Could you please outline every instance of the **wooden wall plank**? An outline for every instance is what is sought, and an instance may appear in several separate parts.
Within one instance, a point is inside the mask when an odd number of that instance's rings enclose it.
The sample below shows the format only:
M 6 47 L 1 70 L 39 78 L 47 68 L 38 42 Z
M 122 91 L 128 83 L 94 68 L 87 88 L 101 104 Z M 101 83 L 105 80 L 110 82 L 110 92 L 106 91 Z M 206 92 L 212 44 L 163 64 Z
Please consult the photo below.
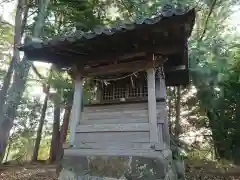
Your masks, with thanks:
M 124 111 L 126 112 L 121 111 L 109 112 L 103 112 L 105 111 L 101 112 L 89 113 L 84 112 L 83 117 L 85 119 L 99 119 L 101 116 L 101 119 L 112 118 L 127 117 L 125 118 L 130 117 L 146 117 L 147 119 L 148 115 L 148 111 L 146 110 L 141 110 L 143 111 L 139 110 L 140 111 L 135 110 L 137 111 Z
M 134 150 L 134 149 L 136 150 L 140 149 L 141 150 L 143 149 L 148 150 L 152 149 L 150 143 L 131 143 L 127 142 L 123 143 L 113 142 L 102 143 L 98 142 L 96 143 L 85 143 L 77 144 L 73 147 L 75 148 L 86 149 L 118 149 L 125 150 L 129 149 Z
M 128 104 L 121 104 L 109 106 L 108 105 L 98 106 L 89 106 L 84 108 L 83 118 L 80 124 L 76 129 L 75 143 L 74 144 L 76 148 L 85 149 L 95 149 L 104 150 L 110 151 L 116 149 L 120 150 L 121 149 L 126 151 L 129 150 L 137 150 L 142 149 L 147 150 L 151 149 L 150 145 L 150 129 L 148 115 L 148 103 L 144 103 Z M 156 128 L 159 129 L 165 121 L 163 118 L 165 103 L 161 102 L 156 102 L 157 118 L 157 122 Z M 164 149 L 158 141 L 158 143 L 158 149 Z M 158 137 L 161 141 L 161 136 L 158 130 Z
M 93 124 L 93 122 L 96 122 L 98 124 L 104 124 L 99 121 L 103 121 L 107 123 L 111 120 L 113 121 L 109 124 L 117 124 L 122 123 L 120 124 L 129 123 L 139 123 L 148 122 L 148 116 L 147 103 L 139 103 L 135 104 L 129 104 L 115 105 L 116 108 L 112 108 L 112 106 L 100 106 L 88 107 L 84 109 L 83 118 L 82 124 Z M 93 121 L 88 123 L 87 121 Z
M 148 112 L 148 110 L 139 109 L 131 110 L 133 109 L 121 110 L 115 109 L 117 110 L 112 109 L 111 111 L 107 110 L 98 111 L 88 112 L 84 111 L 85 115 L 91 116 L 92 115 L 100 115 L 98 114 L 104 115 L 109 114 L 113 115 L 117 114 L 115 115 L 124 114 L 131 114 L 138 113 L 145 114 L 145 116 Z
M 100 116 L 94 116 L 86 117 L 86 116 L 82 118 L 86 121 L 89 120 L 89 121 L 94 120 L 103 120 L 114 119 L 118 119 L 120 122 L 120 120 L 123 121 L 127 121 L 129 119 L 144 119 L 142 118 L 148 119 L 148 117 L 140 114 L 139 115 L 135 114 L 130 115 L 126 115 L 122 114 L 124 115 L 117 115 L 113 116 L 109 115 L 104 116 L 98 115 Z
M 137 124 L 132 123 L 130 124 L 103 124 L 85 125 L 81 125 L 77 126 L 76 131 L 77 133 L 90 132 L 117 132 L 138 131 L 136 132 L 143 131 L 148 131 L 149 133 L 149 123 L 135 123 Z
M 95 133 L 76 133 L 76 140 L 75 144 L 87 143 L 94 142 L 104 143 L 111 142 L 116 142 L 120 143 L 129 142 L 144 142 L 142 143 L 148 142 L 150 141 L 150 137 L 149 132 L 97 132 Z
M 109 107 L 110 108 L 105 108 L 109 106 L 104 106 L 87 107 L 87 110 L 85 109 L 84 108 L 83 119 L 80 123 L 84 125 L 99 124 L 114 124 L 135 123 L 144 123 L 148 122 L 148 107 L 147 103 L 139 103 L 142 104 L 141 106 L 134 104 L 128 106 L 127 105 L 125 110 L 124 110 L 120 108 L 118 109 L 117 107 L 121 107 L 121 105 L 117 105 L 116 110 Z M 166 114 L 166 111 L 164 111 L 165 104 L 161 102 L 157 102 L 157 115 L 158 123 L 163 123 L 164 118 L 167 116 L 161 114 Z M 143 108 L 146 110 L 139 110 L 138 108 L 144 107 L 142 106 L 146 106 Z M 111 112 L 115 112 L 113 114 L 109 113 Z M 132 109 L 136 109 L 136 111 L 134 110 Z M 122 112 L 124 111 L 125 113 Z
M 64 151 L 64 155 L 67 156 L 135 156 L 144 157 L 148 157 L 155 158 L 160 156 L 159 151 L 151 150 L 138 150 L 120 149 L 111 150 L 107 149 L 102 150 L 98 149 L 76 149 L 70 148 L 72 149 L 65 149 Z
M 92 120 L 90 119 L 86 120 L 86 119 L 81 121 L 81 125 L 85 125 L 102 124 L 123 124 L 130 123 L 128 124 L 135 123 L 148 123 L 148 118 L 144 117 L 132 118 L 134 117 L 129 118 L 131 117 L 126 118 L 122 117 L 117 119 L 115 119 L 111 118 L 113 119 L 108 118 L 110 119 L 102 119 L 94 120 L 96 119 Z M 159 120 L 159 123 L 163 123 L 162 119 L 160 122 Z
M 137 103 L 123 104 L 104 105 L 98 106 L 88 106 L 84 107 L 84 112 L 100 112 L 102 111 L 107 112 L 118 111 L 127 110 L 125 111 L 132 110 L 147 110 L 148 108 L 148 104 L 145 102 L 141 103 Z

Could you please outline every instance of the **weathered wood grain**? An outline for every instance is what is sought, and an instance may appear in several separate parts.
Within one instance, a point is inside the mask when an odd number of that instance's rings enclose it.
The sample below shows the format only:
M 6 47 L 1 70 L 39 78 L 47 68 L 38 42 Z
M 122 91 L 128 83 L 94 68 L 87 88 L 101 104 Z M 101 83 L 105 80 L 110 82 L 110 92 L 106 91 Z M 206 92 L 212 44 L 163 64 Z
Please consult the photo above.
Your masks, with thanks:
M 76 133 L 74 146 L 80 150 L 83 149 L 93 149 L 106 150 L 110 151 L 118 149 L 119 150 L 151 150 L 153 144 L 150 144 L 150 129 L 149 118 L 148 103 L 144 102 L 145 103 L 121 104 L 114 105 L 108 106 L 109 105 L 97 106 L 89 106 L 84 108 L 83 117 L 81 122 L 76 128 Z M 166 113 L 165 106 L 165 102 L 156 102 L 156 109 L 157 123 L 156 127 L 158 131 L 158 137 L 159 141 L 157 144 L 159 149 L 164 149 L 163 144 L 163 125 L 165 122 Z
M 76 127 L 79 122 L 80 121 L 82 117 L 81 109 L 82 95 L 81 97 L 82 89 L 82 80 L 80 75 L 79 74 L 76 76 L 75 85 L 74 97 L 72 109 L 70 117 L 70 143 L 73 144 L 74 144 L 75 139 Z
M 81 69 L 81 74 L 83 74 L 85 76 L 90 76 L 88 77 L 94 76 L 101 75 L 121 73 L 125 72 L 132 72 L 136 71 L 140 69 L 146 69 L 152 66 L 152 62 L 150 61 L 151 62 L 144 60 L 140 60 L 138 61 L 128 62 L 124 62 L 116 64 L 112 64 L 103 66 L 87 68 L 85 69 Z M 162 58 L 157 60 L 155 65 L 157 66 L 164 61 L 163 60 Z
M 130 132 L 128 131 L 133 132 L 133 131 L 140 132 L 142 131 L 149 132 L 149 123 L 133 123 L 129 124 L 103 124 L 85 125 L 81 125 L 77 126 L 76 131 L 77 133 L 92 132 Z
M 101 111 L 107 112 L 126 110 L 147 110 L 148 108 L 148 104 L 145 102 L 141 103 L 137 103 L 123 104 L 104 105 L 98 106 L 88 106 L 84 107 L 84 112 L 103 112 Z
M 160 155 L 159 151 L 151 150 L 138 150 L 120 149 L 103 149 L 105 150 L 99 149 L 76 149 L 70 148 L 72 149 L 65 149 L 64 151 L 64 155 L 67 156 L 131 156 L 148 157 L 155 157 L 155 158 L 160 156 L 161 154 Z
M 166 102 L 157 102 L 159 108 L 157 109 L 158 113 L 157 116 L 158 122 L 161 121 L 163 121 L 162 126 L 162 138 L 164 143 L 169 147 L 170 147 L 170 138 L 169 129 L 169 125 L 168 121 L 169 121 L 167 117 L 168 117 L 167 115 Z
M 84 108 L 83 118 L 82 122 L 79 123 L 81 124 L 94 124 L 94 123 L 98 124 L 102 124 L 106 123 L 110 124 L 139 123 L 144 123 L 148 122 L 148 107 L 147 103 L 137 103 L 135 104 L 126 104 L 109 106 L 107 105 L 103 106 L 99 106 L 89 107 Z M 86 122 L 88 121 L 93 121 L 91 122 Z M 112 107 L 115 106 L 115 108 Z
M 112 113 L 108 112 L 104 112 L 90 113 L 84 113 L 83 118 L 84 120 L 88 120 L 105 119 L 111 119 L 115 118 L 113 119 L 126 118 L 136 118 L 141 117 L 139 118 L 143 117 L 148 118 L 148 113 L 145 109 L 144 111 L 138 110 L 140 111 L 126 111 L 110 112 Z
M 94 142 L 102 143 L 113 142 L 123 143 L 128 142 L 141 142 L 146 143 L 144 142 L 149 142 L 150 140 L 149 132 L 97 132 L 95 133 L 76 133 L 75 144 L 87 143 Z
M 144 117 L 139 117 L 135 118 L 131 117 L 125 118 L 126 117 L 121 117 L 116 119 L 111 118 L 107 119 L 100 119 L 98 118 L 97 120 L 93 119 L 94 120 L 90 119 L 89 119 L 81 121 L 81 125 L 86 125 L 103 124 L 124 124 L 129 123 L 127 124 L 136 123 L 148 123 L 148 118 Z M 164 123 L 163 120 L 160 120 L 159 123 Z
M 158 137 L 157 120 L 156 102 L 155 84 L 155 72 L 154 68 L 151 68 L 147 70 L 147 74 L 148 92 L 148 116 L 150 127 L 150 142 L 153 144 L 155 144 L 159 142 Z
M 163 144 L 163 124 L 157 124 L 158 131 L 159 143 L 159 144 Z
M 73 147 L 75 148 L 84 149 L 116 149 L 126 150 L 129 149 L 134 150 L 143 149 L 148 150 L 152 149 L 150 143 L 131 143 L 127 142 L 123 143 L 113 142 L 105 142 L 101 143 L 85 143 L 77 144 Z

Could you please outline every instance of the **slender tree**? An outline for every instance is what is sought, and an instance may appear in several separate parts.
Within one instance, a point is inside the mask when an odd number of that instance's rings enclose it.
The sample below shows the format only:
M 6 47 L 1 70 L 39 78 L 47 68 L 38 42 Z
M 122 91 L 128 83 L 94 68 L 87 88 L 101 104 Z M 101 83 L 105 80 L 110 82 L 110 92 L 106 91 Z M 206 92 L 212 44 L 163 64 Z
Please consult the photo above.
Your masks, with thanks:
M 64 113 L 63 122 L 61 126 L 60 133 L 60 139 L 58 152 L 56 160 L 58 161 L 62 159 L 64 153 L 63 144 L 66 142 L 68 129 L 69 125 L 70 117 L 71 109 L 71 105 L 67 104 L 66 104 L 64 109 Z
M 176 97 L 175 110 L 176 108 L 175 112 L 176 110 L 175 126 L 175 135 L 178 139 L 181 132 L 181 124 L 180 117 L 181 101 L 181 89 L 179 85 L 175 90 L 176 90 Z
M 13 49 L 13 56 L 11 61 L 7 72 L 4 78 L 2 88 L 0 92 L 0 138 L 0 163 L 3 159 L 4 153 L 5 152 L 7 136 L 8 136 L 4 130 L 7 123 L 4 122 L 6 118 L 3 116 L 5 116 L 3 108 L 4 107 L 8 89 L 10 85 L 11 78 L 13 73 L 14 67 L 20 59 L 20 56 L 19 51 L 16 46 L 18 44 L 20 44 L 21 40 L 21 32 L 24 27 L 23 26 L 22 22 L 22 18 L 24 6 L 24 0 L 18 0 L 16 13 L 15 18 L 14 42 Z
M 32 161 L 37 161 L 38 157 L 38 153 L 39 151 L 40 145 L 42 134 L 43 127 L 45 119 L 47 108 L 49 98 L 50 94 L 50 86 L 49 81 L 51 81 L 52 75 L 52 67 L 51 67 L 49 76 L 48 81 L 46 84 L 43 84 L 43 91 L 45 94 L 44 102 L 42 107 L 41 114 L 39 122 L 39 126 L 38 127 L 36 139 L 33 154 Z M 34 65 L 32 66 L 34 71 L 40 79 L 44 81 L 44 77 L 38 72 L 37 68 Z
M 22 61 L 17 64 L 15 68 L 15 72 L 12 85 L 9 89 L 8 93 L 8 97 L 4 106 L 2 107 L 0 117 L 0 134 L 1 132 L 0 139 L 0 160 L 1 162 L 4 155 L 6 147 L 6 143 L 8 139 L 9 135 L 9 133 L 13 125 L 13 122 L 16 115 L 17 108 L 20 103 L 21 98 L 24 91 L 27 77 L 30 68 L 30 64 L 27 60 L 27 57 L 23 57 Z M 47 9 L 49 2 L 49 0 L 41 0 L 39 1 L 38 10 L 38 14 L 32 32 L 32 36 L 35 37 L 39 37 L 42 31 L 42 28 L 44 24 L 47 13 Z M 20 33 L 21 35 L 21 30 Z
M 2 108 L 3 110 L 3 106 L 5 103 L 6 98 L 8 89 L 10 85 L 11 79 L 14 69 L 14 65 L 16 65 L 20 60 L 20 55 L 19 51 L 16 46 L 17 45 L 21 43 L 22 35 L 22 33 L 21 33 L 25 27 L 26 24 L 23 24 L 22 20 L 23 12 L 27 17 L 27 13 L 28 9 L 23 7 L 27 5 L 25 3 L 24 5 L 24 0 L 18 0 L 17 8 L 15 18 L 15 26 L 14 35 L 13 54 L 12 59 L 10 62 L 8 70 L 4 78 L 3 84 L 2 88 L 0 92 L 0 114 L 3 113 Z M 25 16 L 24 18 L 26 18 Z
M 50 163 L 54 163 L 52 162 L 56 161 L 58 153 L 60 142 L 60 131 L 59 133 L 60 127 L 60 115 L 61 109 L 60 105 L 61 99 L 59 95 L 59 94 L 55 93 L 57 94 L 52 94 L 52 98 L 54 105 L 54 118 L 53 127 L 52 136 L 50 152 L 50 158 L 49 156 Z
M 48 85 L 47 89 L 45 96 L 43 105 L 42 107 L 41 114 L 38 127 L 36 139 L 33 153 L 32 161 L 37 161 L 38 157 L 38 153 L 40 146 L 40 145 L 42 134 L 43 127 L 45 119 L 48 102 L 49 96 L 49 91 L 50 87 Z

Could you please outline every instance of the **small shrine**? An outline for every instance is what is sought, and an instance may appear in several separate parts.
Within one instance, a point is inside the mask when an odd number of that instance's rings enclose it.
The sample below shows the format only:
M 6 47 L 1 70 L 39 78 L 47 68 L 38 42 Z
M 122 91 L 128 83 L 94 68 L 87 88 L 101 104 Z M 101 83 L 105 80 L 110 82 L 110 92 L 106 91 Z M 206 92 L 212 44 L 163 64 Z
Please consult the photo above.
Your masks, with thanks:
M 142 17 L 133 22 L 123 21 L 108 28 L 102 26 L 98 26 L 90 32 L 75 31 L 64 36 L 42 41 L 30 40 L 20 47 L 30 61 L 39 61 L 52 63 L 61 68 L 69 71 L 75 82 L 75 90 L 70 122 L 70 137 L 69 144 L 65 147 L 63 160 L 62 164 L 63 168 L 59 179 L 66 179 L 72 176 L 76 179 L 99 179 L 145 179 L 164 179 L 175 180 L 181 178 L 179 171 L 173 164 L 172 153 L 170 147 L 170 139 L 166 107 L 166 86 L 188 85 L 189 81 L 188 62 L 188 39 L 191 34 L 195 18 L 195 9 L 177 8 L 166 6 L 156 15 L 150 18 Z M 93 96 L 89 102 L 83 106 L 83 83 L 85 78 L 92 78 L 96 83 Z

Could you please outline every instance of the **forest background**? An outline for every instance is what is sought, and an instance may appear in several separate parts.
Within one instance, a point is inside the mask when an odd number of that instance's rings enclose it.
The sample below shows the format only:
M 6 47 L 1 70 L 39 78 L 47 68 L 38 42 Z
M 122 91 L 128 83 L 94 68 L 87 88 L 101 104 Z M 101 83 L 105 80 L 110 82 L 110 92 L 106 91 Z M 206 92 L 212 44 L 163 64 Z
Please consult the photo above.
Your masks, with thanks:
M 29 62 L 23 54 L 19 52 L 16 45 L 21 43 L 27 35 L 44 39 L 58 35 L 63 35 L 75 28 L 86 31 L 99 24 L 110 25 L 122 19 L 133 19 L 139 16 L 149 16 L 155 13 L 166 4 L 185 5 L 196 8 L 197 16 L 193 32 L 189 42 L 189 62 L 191 81 L 189 87 L 168 87 L 168 117 L 170 121 L 170 131 L 175 138 L 182 140 L 188 157 L 203 158 L 214 160 L 226 160 L 240 163 L 240 39 L 239 16 L 240 2 L 236 0 L 127 0 L 87 0 L 83 1 L 77 0 L 73 1 L 63 0 L 41 0 L 37 1 L 23 0 L 2 0 L 0 4 L 1 8 L 0 25 L 0 143 L 0 161 L 5 162 L 13 160 L 24 161 L 48 160 L 53 163 L 60 158 L 57 153 L 61 144 L 66 141 L 70 113 L 72 104 L 73 86 L 71 78 L 66 73 L 59 71 L 54 65 Z M 90 79 L 84 86 L 85 97 L 90 98 L 93 87 Z

